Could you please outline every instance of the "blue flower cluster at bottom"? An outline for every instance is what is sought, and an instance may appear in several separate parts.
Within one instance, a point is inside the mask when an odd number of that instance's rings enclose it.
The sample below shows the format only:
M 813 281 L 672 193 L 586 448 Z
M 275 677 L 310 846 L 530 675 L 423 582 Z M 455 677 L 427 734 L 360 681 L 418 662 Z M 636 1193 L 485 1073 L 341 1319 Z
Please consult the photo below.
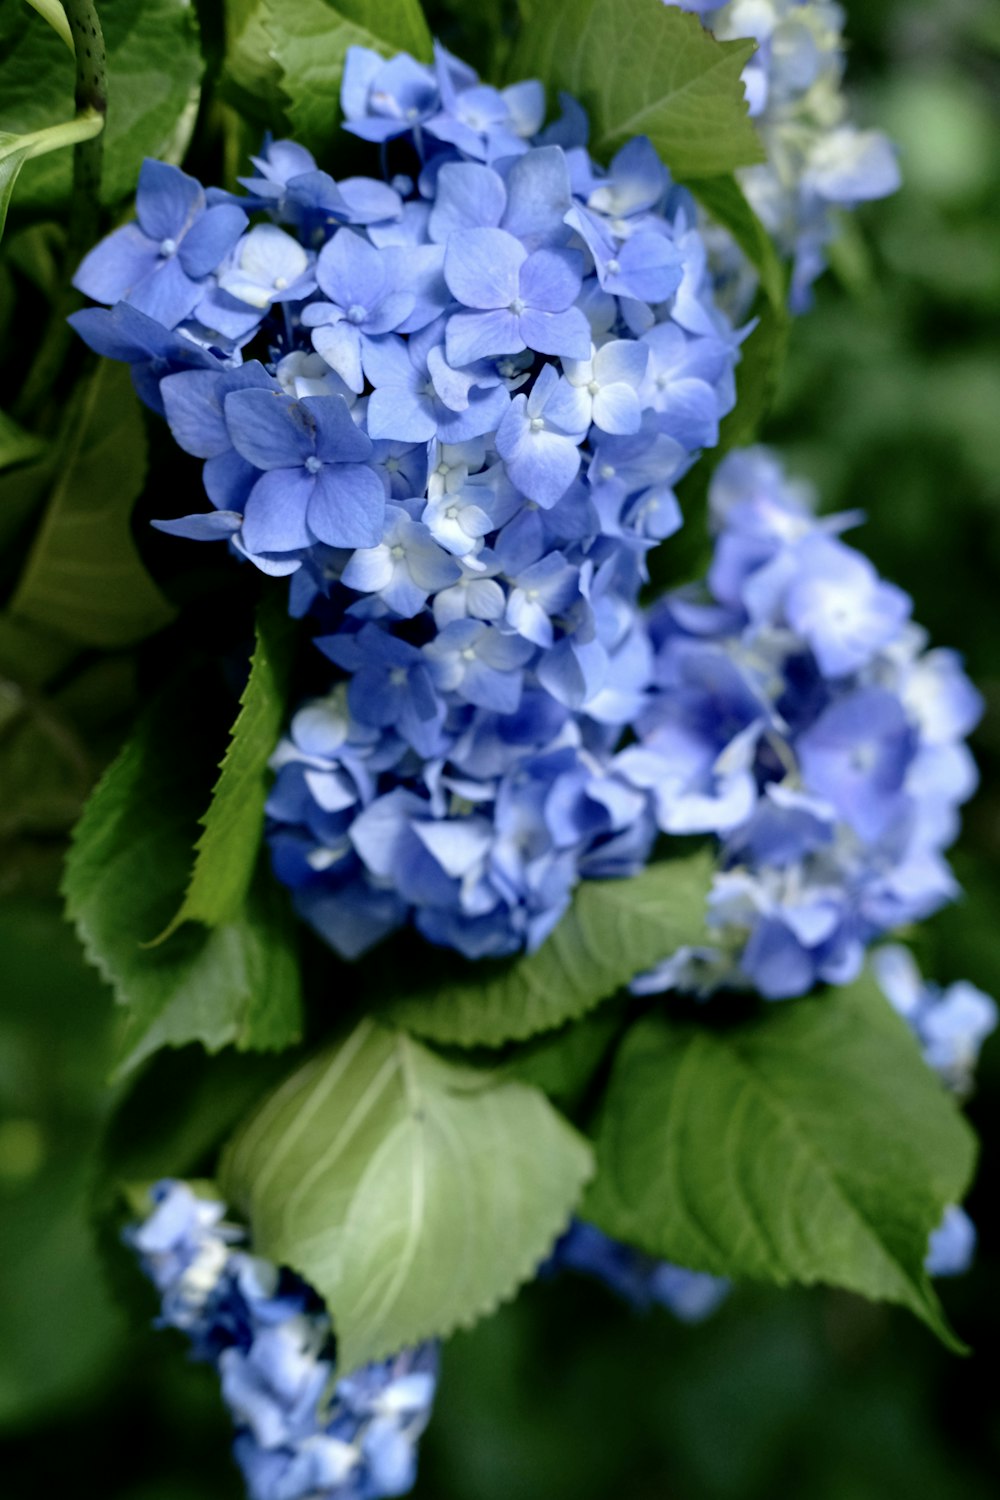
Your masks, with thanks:
M 224 1204 L 197 1196 L 185 1182 L 161 1181 L 150 1191 L 154 1210 L 144 1222 L 127 1230 L 126 1238 L 162 1296 L 160 1325 L 180 1329 L 190 1339 L 193 1357 L 217 1365 L 223 1397 L 238 1428 L 233 1450 L 245 1479 L 250 1500 L 378 1500 L 407 1493 L 416 1477 L 417 1444 L 429 1418 L 437 1384 L 437 1347 L 429 1343 L 341 1378 L 336 1376 L 329 1319 L 317 1295 L 299 1278 L 244 1250 L 245 1231 L 224 1221 Z

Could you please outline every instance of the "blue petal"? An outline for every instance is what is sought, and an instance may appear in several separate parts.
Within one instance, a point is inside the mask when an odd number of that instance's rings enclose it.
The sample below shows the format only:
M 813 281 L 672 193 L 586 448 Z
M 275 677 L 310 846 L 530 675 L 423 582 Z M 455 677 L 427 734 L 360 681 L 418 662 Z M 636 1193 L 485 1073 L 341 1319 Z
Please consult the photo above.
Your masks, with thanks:
M 224 415 L 233 445 L 242 456 L 261 470 L 289 469 L 302 465 L 314 452 L 314 439 L 306 414 L 305 405 L 282 393 L 252 389 L 230 393 L 224 400 Z
M 196 279 L 206 276 L 216 269 L 234 246 L 249 224 L 246 213 L 234 205 L 223 204 L 209 209 L 201 215 L 181 242 L 178 255 L 187 274 Z
M 371 548 L 377 546 L 381 538 L 385 514 L 384 488 L 377 473 L 369 467 L 352 464 L 325 465 L 317 474 L 308 507 L 308 525 L 315 538 L 332 546 L 346 548 Z
M 263 474 L 256 484 L 247 502 L 242 533 L 247 547 L 253 552 L 279 554 L 309 547 L 314 539 L 306 523 L 306 514 L 314 488 L 314 479 L 301 468 L 279 469 Z
M 205 203 L 204 192 L 199 182 L 176 167 L 147 157 L 140 170 L 136 201 L 137 218 L 144 233 L 157 243 L 168 239 L 179 240 Z

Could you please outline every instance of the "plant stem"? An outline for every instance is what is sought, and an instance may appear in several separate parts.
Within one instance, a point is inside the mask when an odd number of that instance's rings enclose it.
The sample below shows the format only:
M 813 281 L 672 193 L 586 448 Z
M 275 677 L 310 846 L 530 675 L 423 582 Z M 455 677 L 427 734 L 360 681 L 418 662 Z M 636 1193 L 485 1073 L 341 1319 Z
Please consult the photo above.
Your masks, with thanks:
M 104 118 L 107 111 L 107 71 L 105 46 L 102 31 L 93 0 L 62 0 L 75 47 L 76 65 L 75 101 L 78 116 L 92 113 Z M 78 143 L 74 150 L 73 193 L 70 214 L 67 250 L 70 260 L 82 254 L 96 238 L 99 219 L 103 137 L 103 132 Z

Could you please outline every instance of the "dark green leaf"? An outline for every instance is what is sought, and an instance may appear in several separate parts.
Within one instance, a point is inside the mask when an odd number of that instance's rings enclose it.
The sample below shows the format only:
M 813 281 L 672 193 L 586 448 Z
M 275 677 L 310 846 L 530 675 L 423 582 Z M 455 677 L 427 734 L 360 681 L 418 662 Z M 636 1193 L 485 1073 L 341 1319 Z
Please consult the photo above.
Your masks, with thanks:
M 397 991 L 388 1012 L 393 1021 L 433 1041 L 468 1046 L 495 1046 L 558 1027 L 586 1013 L 625 985 L 636 974 L 650 968 L 683 945 L 697 941 L 703 934 L 705 904 L 714 864 L 710 850 L 702 848 L 688 855 L 653 865 L 631 879 L 581 882 L 569 911 L 537 953 L 509 962 L 437 962 L 422 953 L 423 981 L 414 990 L 409 970 L 393 975 Z
M 4 469 L 37 457 L 44 447 L 41 440 L 23 430 L 10 418 L 0 411 L 0 469 Z M 2 232 L 2 219 L 0 219 L 0 232 Z M 2 512 L 0 512 L 0 524 L 2 524 Z
M 0 949 L 3 955 L 3 1004 L 0 1019 L 0 1217 L 3 1223 L 3 1275 L 0 1279 L 0 1425 L 37 1419 L 48 1409 L 94 1393 L 120 1351 L 121 1319 L 104 1282 L 87 1224 L 86 1193 L 91 1157 L 110 1100 L 104 1080 L 109 1046 L 109 1008 L 99 979 L 85 967 L 56 902 L 6 902 L 0 912 Z
M 955 1346 L 923 1266 L 929 1237 L 948 1205 L 962 1200 L 976 1155 L 973 1136 L 921 1055 L 912 1036 L 869 977 L 852 987 L 770 1007 L 758 1021 L 719 1032 L 652 1016 L 631 1030 L 618 1055 L 598 1131 L 598 1174 L 582 1211 L 609 1233 L 692 1269 L 783 1284 L 823 1282 L 907 1306 Z
M 390 55 L 401 50 L 426 61 L 431 56 L 431 38 L 418 0 L 286 0 L 265 0 L 264 28 L 272 38 L 270 54 L 281 68 L 281 87 L 288 100 L 287 114 L 297 140 L 321 150 L 329 147 L 340 116 L 340 84 L 347 48 L 357 44 Z
M 549 0 L 522 32 L 508 69 L 509 78 L 539 77 L 552 89 L 566 89 L 588 109 L 592 125 L 591 149 L 604 160 L 634 136 L 647 135 L 677 177 L 699 177 L 731 172 L 737 167 L 763 161 L 763 149 L 748 115 L 740 74 L 754 50 L 753 41 L 717 42 L 694 16 L 664 6 L 660 0 Z
M 566 1025 L 557 1032 L 545 1034 L 516 1048 L 499 1066 L 504 1076 L 514 1078 L 540 1089 L 563 1111 L 572 1116 L 583 1104 L 625 1023 L 621 1008 L 606 1006 Z
M 767 231 L 751 207 L 735 178 L 721 175 L 708 178 L 689 180 L 685 183 L 713 219 L 728 231 L 757 272 L 763 293 L 771 304 L 784 310 L 787 299 L 787 272 Z
M 255 647 L 250 673 L 210 805 L 200 820 L 203 831 L 197 843 L 193 872 L 182 904 L 163 935 L 167 937 L 186 921 L 198 921 L 213 927 L 236 918 L 245 900 L 257 863 L 263 830 L 268 780 L 267 763 L 277 743 L 285 714 L 296 629 L 277 591 L 266 596 L 258 610 Z
M 109 106 L 103 145 L 102 200 L 114 205 L 133 192 L 144 156 L 179 161 L 193 127 L 203 69 L 195 7 L 185 0 L 101 0 L 100 16 L 107 49 Z M 0 131 L 32 132 L 73 117 L 75 62 L 56 33 L 25 5 L 11 3 L 0 8 Z M 56 208 L 69 198 L 72 175 L 71 153 L 61 151 L 29 161 L 22 172 L 17 193 L 17 206 L 33 210 Z
M 124 1073 L 160 1047 L 199 1041 L 211 1052 L 231 1043 L 241 1049 L 278 1050 L 299 1039 L 301 1006 L 295 931 L 284 893 L 264 868 L 233 920 L 209 930 L 188 926 L 157 946 L 148 945 L 177 908 L 187 879 L 197 816 L 206 794 L 200 770 L 203 710 L 196 685 L 187 681 L 156 701 L 91 796 L 74 833 L 64 885 L 68 911 L 90 960 L 111 984 L 126 1014 L 118 1049 L 118 1071 Z
M 743 346 L 741 359 L 736 372 L 738 404 L 723 422 L 717 456 L 753 438 L 772 404 L 783 367 L 790 322 L 787 306 L 788 274 L 773 242 L 734 178 L 721 176 L 688 181 L 687 185 L 711 217 L 729 232 L 759 276 L 760 292 L 754 310 L 758 325 Z
M 103 360 L 77 395 L 64 432 L 47 509 L 10 607 L 12 615 L 94 646 L 111 647 L 132 644 L 166 625 L 175 613 L 146 573 L 130 533 L 130 514 L 146 480 L 147 450 L 141 410 L 125 367 Z
M 0 613 L 0 673 L 21 684 L 39 687 L 57 675 L 72 662 L 79 652 L 79 645 L 67 638 L 21 621 L 14 620 L 8 615 Z
M 432 1336 L 444 1336 L 492 1312 L 531 1276 L 567 1223 L 592 1166 L 590 1149 L 537 1090 L 473 1069 L 449 1064 L 406 1036 L 365 1020 L 348 1037 L 294 1073 L 238 1133 L 223 1162 L 220 1179 L 225 1198 L 249 1219 L 256 1251 L 303 1274 L 324 1297 L 335 1321 L 339 1361 L 346 1370 Z

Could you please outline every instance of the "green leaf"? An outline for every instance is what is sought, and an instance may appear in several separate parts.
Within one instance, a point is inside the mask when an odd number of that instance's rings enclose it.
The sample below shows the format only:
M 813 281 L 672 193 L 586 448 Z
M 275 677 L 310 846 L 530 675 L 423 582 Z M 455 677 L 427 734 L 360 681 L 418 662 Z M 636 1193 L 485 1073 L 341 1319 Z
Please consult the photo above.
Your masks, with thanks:
M 0 1213 L 3 1219 L 3 1275 L 0 1279 L 0 1425 L 11 1428 L 93 1396 L 121 1358 L 122 1319 L 101 1271 L 87 1223 L 86 1198 L 94 1151 L 110 1100 L 105 1080 L 110 1020 L 99 980 L 86 967 L 56 902 L 8 900 L 0 908 L 0 950 L 3 954 L 3 1004 L 0 1008 Z
M 226 47 L 219 87 L 226 99 L 246 118 L 259 121 L 274 132 L 284 131 L 286 101 L 281 92 L 281 68 L 274 55 L 274 37 L 269 26 L 269 0 L 225 0 Z
M 773 405 L 782 373 L 787 350 L 790 321 L 784 310 L 758 299 L 755 311 L 758 318 L 757 326 L 742 346 L 740 361 L 736 368 L 737 404 L 721 423 L 719 445 L 713 457 L 717 460 L 732 449 L 752 442 Z
M 144 156 L 179 161 L 193 127 L 203 70 L 195 5 L 182 0 L 100 0 L 100 17 L 107 50 L 108 78 L 108 112 L 103 144 L 102 201 L 113 206 L 133 192 Z M 0 131 L 30 133 L 74 116 L 75 63 L 57 34 L 24 4 L 0 5 Z M 69 200 L 72 178 L 71 153 L 62 151 L 27 162 L 18 187 L 18 207 L 34 211 L 55 209 Z
M 9 610 L 16 617 L 65 634 L 89 645 L 108 648 L 132 644 L 168 624 L 175 613 L 148 576 L 131 537 L 130 513 L 145 484 L 147 448 L 140 406 L 125 367 L 103 360 L 79 393 L 69 413 L 55 467 L 55 480 L 46 512 Z
M 715 221 L 727 230 L 758 273 L 762 290 L 770 303 L 783 310 L 787 307 L 788 273 L 767 230 L 753 210 L 735 178 L 721 175 L 708 178 L 696 178 L 684 182 Z
M 723 421 L 716 459 L 732 448 L 752 440 L 773 402 L 784 363 L 790 326 L 788 307 L 788 272 L 771 238 L 733 177 L 719 177 L 693 180 L 686 183 L 712 218 L 729 232 L 758 274 L 761 286 L 753 311 L 758 323 L 743 347 L 736 375 L 738 400 L 735 408 Z
M 955 1347 L 923 1265 L 929 1238 L 947 1205 L 960 1201 L 968 1185 L 975 1156 L 974 1139 L 952 1100 L 924 1063 L 910 1031 L 868 976 L 851 987 L 767 1008 L 759 1020 L 724 1031 L 673 1023 L 664 1015 L 653 1015 L 632 1030 L 618 1054 L 597 1134 L 598 1175 L 582 1211 L 608 1233 L 670 1260 L 712 1274 L 774 1282 L 827 1283 L 906 1306 Z
M 498 1065 L 503 1076 L 515 1078 L 542 1090 L 563 1112 L 573 1116 L 585 1103 L 599 1071 L 626 1024 L 623 1008 L 603 1007 L 582 1018 L 571 1022 L 556 1032 L 549 1032 L 518 1047 Z
M 674 174 L 682 178 L 710 176 L 764 160 L 764 151 L 748 115 L 740 74 L 755 48 L 752 40 L 717 42 L 693 15 L 663 6 L 662 0 L 550 0 L 522 32 L 508 68 L 508 78 L 540 77 L 549 88 L 567 90 L 589 110 L 592 126 L 591 150 L 603 160 L 637 134 L 648 136 Z
M 36 457 L 44 450 L 44 444 L 40 439 L 26 432 L 2 411 L 0 411 L 0 469 L 4 469 Z M 0 525 L 3 525 L 3 515 L 0 511 Z
M 567 1223 L 591 1168 L 591 1150 L 536 1089 L 444 1061 L 407 1036 L 365 1020 L 347 1037 L 293 1074 L 236 1136 L 222 1163 L 220 1179 L 225 1198 L 250 1220 L 256 1252 L 299 1271 L 324 1297 L 335 1321 L 339 1362 L 347 1370 L 432 1336 L 442 1337 L 491 1313 L 533 1274 Z
M 284 719 L 296 630 L 277 591 L 267 594 L 258 609 L 255 650 L 251 662 L 250 673 L 210 805 L 200 820 L 203 831 L 196 846 L 195 863 L 183 902 L 159 941 L 165 939 L 186 921 L 198 921 L 212 927 L 235 919 L 246 898 L 258 859 L 264 824 L 264 809 L 268 786 L 268 762 L 278 740 Z
M 281 87 L 288 100 L 287 113 L 295 138 L 320 150 L 329 148 L 340 114 L 340 85 L 347 48 L 358 44 L 387 55 L 403 50 L 424 61 L 432 56 L 431 38 L 418 0 L 276 0 L 265 0 L 265 26 L 272 39 L 270 55 L 281 67 Z
M 397 989 L 387 1013 L 393 1022 L 431 1040 L 463 1046 L 495 1046 L 558 1027 L 583 1015 L 624 986 L 636 974 L 650 968 L 684 944 L 695 942 L 703 935 L 706 898 L 714 865 L 710 850 L 701 847 L 693 853 L 653 865 L 630 879 L 581 882 L 569 911 L 537 953 L 508 962 L 447 962 L 422 950 L 419 970 L 400 965 L 407 978 L 400 980 L 398 971 L 387 976 Z M 410 976 L 415 971 L 423 976 L 415 989 Z
M 0 673 L 23 685 L 41 687 L 64 671 L 79 653 L 79 646 L 66 638 L 20 621 L 12 620 L 8 614 L 0 614 Z
M 113 987 L 126 1013 L 118 1048 L 118 1073 L 123 1074 L 159 1048 L 198 1041 L 211 1052 L 233 1043 L 238 1049 L 278 1050 L 298 1040 L 302 1020 L 295 926 L 283 891 L 263 867 L 245 902 L 231 920 L 209 930 L 189 925 L 156 947 L 148 945 L 177 908 L 190 870 L 190 855 L 199 810 L 204 806 L 204 700 L 190 676 L 155 702 L 91 796 L 73 836 L 64 885 L 67 907 L 88 957 Z

